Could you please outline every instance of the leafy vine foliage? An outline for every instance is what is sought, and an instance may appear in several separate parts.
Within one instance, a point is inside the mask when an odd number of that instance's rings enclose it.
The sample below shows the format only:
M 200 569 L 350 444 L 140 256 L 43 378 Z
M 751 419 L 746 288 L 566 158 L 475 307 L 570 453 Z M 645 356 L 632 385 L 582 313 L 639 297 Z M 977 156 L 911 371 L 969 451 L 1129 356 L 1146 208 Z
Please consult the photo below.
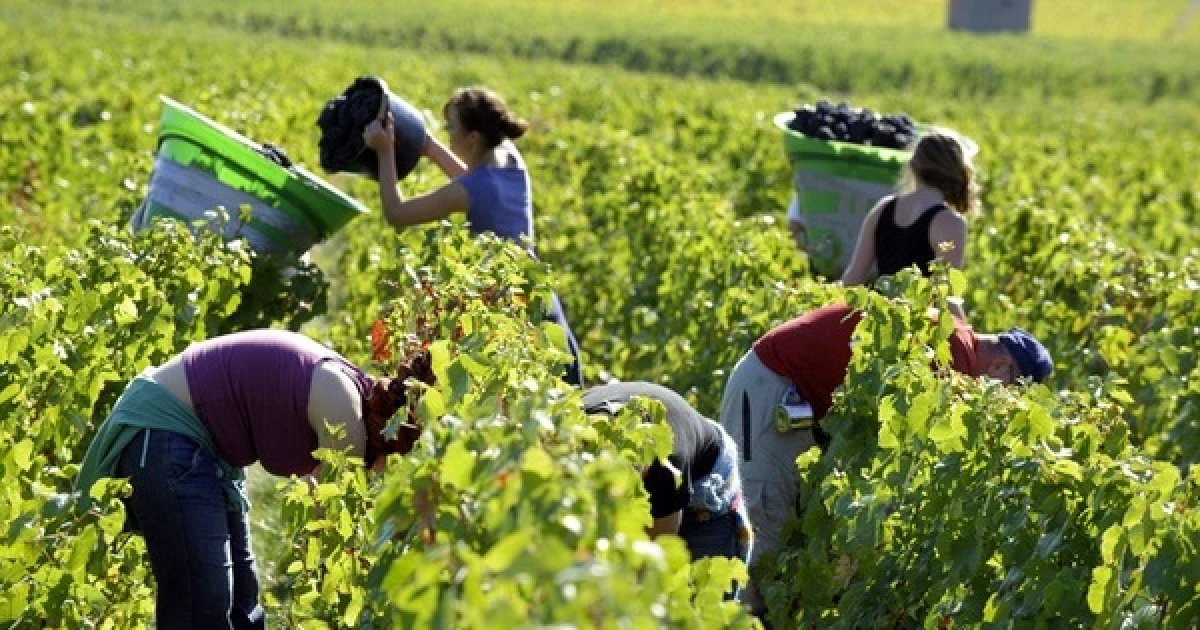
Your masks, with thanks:
M 541 318 L 552 289 L 563 299 L 592 381 L 610 377 L 661 381 L 713 414 L 729 367 L 772 325 L 814 306 L 845 298 L 866 310 L 848 379 L 824 425 L 833 436 L 830 451 L 800 456 L 803 514 L 790 525 L 790 546 L 760 567 L 774 627 L 999 627 L 1189 628 L 1200 620 L 1200 513 L 1196 505 L 1200 405 L 1196 163 L 1194 104 L 1144 99 L 1149 83 L 1068 81 L 1057 101 L 1011 77 L 1029 77 L 1024 61 L 987 73 L 971 73 L 990 90 L 1037 94 L 1036 106 L 958 98 L 960 82 L 931 62 L 913 93 L 866 94 L 889 82 L 860 78 L 852 99 L 955 124 L 980 144 L 985 214 L 972 220 L 970 282 L 952 272 L 931 282 L 903 276 L 883 296 L 815 282 L 779 220 L 791 186 L 769 110 L 826 96 L 810 89 L 721 84 L 599 71 L 321 44 L 321 60 L 296 73 L 296 59 L 312 58 L 314 40 L 289 41 L 277 26 L 297 15 L 246 13 L 266 20 L 249 47 L 224 12 L 163 1 L 118 14 L 105 3 L 77 1 L 65 7 L 9 2 L 0 33 L 23 45 L 0 49 L 0 281 L 0 529 L 0 625 L 19 628 L 143 628 L 152 616 L 153 590 L 141 540 L 121 533 L 123 481 L 102 483 L 91 512 L 72 511 L 69 495 L 83 451 L 128 379 L 201 338 L 258 325 L 301 329 L 382 374 L 420 347 L 434 356 L 435 386 L 413 385 L 413 413 L 423 428 L 417 447 L 378 475 L 335 452 L 314 496 L 293 482 L 256 478 L 254 519 L 271 617 L 285 627 L 751 627 L 754 622 L 721 595 L 747 568 L 730 562 L 690 563 L 678 540 L 647 541 L 648 509 L 634 468 L 669 446 L 664 426 L 631 412 L 612 418 L 586 418 L 563 382 L 560 332 Z M 513 245 L 466 237 L 458 223 L 396 233 L 372 216 L 357 219 L 302 260 L 280 263 L 169 221 L 133 237 L 120 227 L 141 198 L 151 164 L 158 94 L 174 95 L 257 139 L 286 139 L 297 164 L 317 162 L 313 109 L 367 59 L 405 70 L 404 93 L 412 102 L 437 103 L 458 83 L 491 76 L 538 125 L 521 143 L 535 176 L 539 262 Z M 978 331 L 1019 323 L 1049 344 L 1057 367 L 1050 385 L 1010 390 L 969 380 L 937 367 L 945 332 L 923 315 L 949 287 L 964 299 Z M 841 58 L 816 45 L 803 65 L 836 75 Z M 441 176 L 423 164 L 404 183 L 406 192 L 431 189 Z M 373 187 L 352 179 L 338 183 L 363 200 L 375 199 Z M 1060 66 L 1037 84 L 1052 92 L 1072 67 Z M 389 358 L 370 343 L 377 326 L 387 327 Z M 1142 61 L 1131 56 L 1114 76 L 1142 76 Z M 1166 73 L 1187 84 L 1190 58 Z M 941 60 L 937 41 L 914 51 Z M 880 47 L 890 59 L 902 42 Z

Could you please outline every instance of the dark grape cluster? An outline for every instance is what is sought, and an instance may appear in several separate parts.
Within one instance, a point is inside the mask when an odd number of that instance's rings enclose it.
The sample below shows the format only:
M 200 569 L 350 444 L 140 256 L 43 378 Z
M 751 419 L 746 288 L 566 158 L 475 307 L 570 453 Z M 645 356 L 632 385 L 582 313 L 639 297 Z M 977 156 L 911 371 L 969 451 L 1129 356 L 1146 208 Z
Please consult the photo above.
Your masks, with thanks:
M 895 149 L 906 149 L 917 139 L 918 133 L 914 121 L 905 114 L 881 115 L 870 109 L 852 107 L 845 102 L 834 104 L 822 98 L 816 105 L 807 104 L 795 109 L 795 116 L 789 124 L 789 128 L 811 138 L 823 140 L 833 140 L 857 144 Z
M 319 142 L 321 168 L 330 173 L 360 170 L 355 168 L 357 162 L 370 162 L 369 166 L 377 168 L 377 158 L 374 152 L 367 149 L 362 137 L 363 130 L 379 115 L 381 100 L 384 95 L 385 86 L 376 77 L 359 77 L 340 95 L 327 101 L 318 118 L 317 124 L 321 131 Z M 361 170 L 377 173 L 369 168 Z

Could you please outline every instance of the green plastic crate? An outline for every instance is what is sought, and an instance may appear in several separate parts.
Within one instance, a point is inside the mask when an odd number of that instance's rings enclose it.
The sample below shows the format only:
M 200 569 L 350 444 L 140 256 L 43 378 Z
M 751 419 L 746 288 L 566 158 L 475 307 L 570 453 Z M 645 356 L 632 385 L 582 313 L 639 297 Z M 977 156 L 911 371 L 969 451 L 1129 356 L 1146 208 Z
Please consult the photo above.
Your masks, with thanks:
M 908 151 L 810 138 L 788 127 L 796 114 L 792 111 L 777 113 L 773 122 L 783 133 L 783 146 L 793 170 L 793 182 L 800 210 L 806 224 L 809 264 L 814 272 L 828 278 L 838 278 L 849 262 L 864 218 L 881 198 L 893 192 L 903 170 L 911 155 Z M 978 146 L 971 140 L 946 128 L 938 128 L 943 132 L 956 134 L 971 159 L 978 153 Z M 929 126 L 918 125 L 918 134 L 927 131 Z
M 356 217 L 369 211 L 365 206 L 296 164 L 286 169 L 260 153 L 258 144 L 166 96 L 162 96 L 163 110 L 160 124 L 158 160 L 168 160 L 195 173 L 207 174 L 216 184 L 237 192 L 228 196 L 240 199 L 245 195 L 276 211 L 272 216 L 252 219 L 247 226 L 266 236 L 274 251 L 289 250 L 300 254 L 315 242 L 326 239 Z M 153 212 L 158 205 L 157 214 L 191 219 L 190 213 L 171 209 L 151 198 L 147 200 Z M 229 211 L 236 215 L 236 204 L 230 203 Z M 310 235 L 307 240 L 296 235 Z

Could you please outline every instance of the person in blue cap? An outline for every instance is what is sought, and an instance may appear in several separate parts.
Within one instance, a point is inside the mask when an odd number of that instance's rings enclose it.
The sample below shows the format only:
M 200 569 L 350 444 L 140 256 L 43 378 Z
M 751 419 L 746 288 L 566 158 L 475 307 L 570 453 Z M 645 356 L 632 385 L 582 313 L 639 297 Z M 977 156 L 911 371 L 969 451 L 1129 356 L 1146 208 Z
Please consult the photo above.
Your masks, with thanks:
M 731 371 L 723 394 L 719 421 L 737 445 L 749 519 L 755 531 L 750 563 L 778 548 L 786 520 L 796 512 L 797 456 L 826 439 L 818 424 L 832 405 L 833 392 L 844 382 L 852 352 L 851 340 L 862 313 L 845 304 L 831 304 L 778 325 L 758 339 Z M 977 333 L 960 318 L 955 317 L 955 326 L 948 340 L 952 369 L 973 377 L 989 377 L 1011 385 L 1023 381 L 1044 382 L 1053 371 L 1053 362 L 1047 349 L 1029 333 L 1015 326 L 1003 333 Z M 752 577 L 741 598 L 757 615 L 764 610 Z

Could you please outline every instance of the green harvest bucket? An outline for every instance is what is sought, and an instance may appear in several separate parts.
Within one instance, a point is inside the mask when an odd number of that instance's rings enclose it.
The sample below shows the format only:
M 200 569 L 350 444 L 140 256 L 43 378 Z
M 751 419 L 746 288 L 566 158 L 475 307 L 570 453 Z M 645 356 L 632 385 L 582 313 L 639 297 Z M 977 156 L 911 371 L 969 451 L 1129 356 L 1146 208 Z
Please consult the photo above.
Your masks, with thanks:
M 864 218 L 880 198 L 892 193 L 911 155 L 908 151 L 811 138 L 789 128 L 796 113 L 790 111 L 777 114 L 774 118 L 775 125 L 783 131 L 784 148 L 793 169 L 793 182 L 800 210 L 806 224 L 809 264 L 813 271 L 828 278 L 839 278 L 849 262 Z M 971 159 L 978 153 L 978 146 L 971 140 L 951 130 L 939 127 L 939 131 L 956 135 Z M 918 134 L 927 132 L 931 127 L 918 125 Z
M 271 254 L 302 254 L 314 244 L 327 238 L 357 216 L 369 212 L 366 207 L 297 165 L 284 168 L 262 153 L 258 144 L 163 95 L 163 109 L 156 162 L 145 203 L 134 218 L 134 230 L 147 227 L 154 216 L 163 216 L 192 222 L 209 219 L 217 206 L 223 206 L 230 215 L 228 224 L 223 225 L 226 236 L 244 236 L 255 250 Z M 242 206 L 250 206 L 250 219 L 242 224 L 238 215 Z

